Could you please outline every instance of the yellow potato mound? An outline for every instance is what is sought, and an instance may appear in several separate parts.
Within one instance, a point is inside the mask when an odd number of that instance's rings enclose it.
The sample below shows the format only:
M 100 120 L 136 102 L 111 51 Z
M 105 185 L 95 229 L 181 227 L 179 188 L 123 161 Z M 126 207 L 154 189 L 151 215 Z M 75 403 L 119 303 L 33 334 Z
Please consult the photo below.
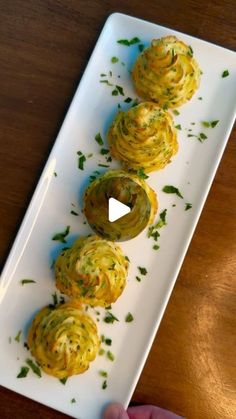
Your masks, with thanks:
M 172 156 L 176 154 L 178 150 L 177 134 L 173 124 L 172 116 L 167 112 L 162 109 L 156 104 L 152 102 L 143 102 L 125 112 L 118 112 L 108 132 L 108 139 L 110 147 L 110 152 L 113 157 L 122 161 L 124 168 L 134 170 L 144 169 L 145 173 L 161 169 L 169 163 Z
M 128 268 L 128 262 L 122 252 L 121 248 L 114 243 L 103 239 L 97 236 L 83 237 L 77 240 L 70 249 L 63 251 L 55 263 L 56 283 L 57 288 L 63 293 L 80 301 L 95 306 L 107 306 L 116 301 L 121 294 L 126 284 L 126 280 Z
M 175 36 L 167 36 L 160 39 L 154 39 L 149 47 L 142 52 L 138 57 L 132 71 L 132 77 L 137 92 L 143 99 L 155 101 L 162 107 L 170 108 L 177 107 L 190 100 L 198 88 L 200 81 L 200 69 L 197 62 L 193 57 L 193 53 L 192 48 L 176 38 Z
M 157 209 L 157 200 L 155 192 L 149 186 L 146 182 L 137 175 L 120 170 L 110 170 L 92 182 L 85 192 L 84 199 L 84 213 L 92 229 L 101 236 L 109 240 L 116 241 L 120 241 L 129 240 L 135 237 L 149 224 L 153 222 Z M 116 199 L 126 205 L 132 210 L 129 213 L 113 222 L 108 221 L 108 210 L 110 197 Z
M 45 307 L 38 312 L 34 319 L 29 332 L 28 339 L 28 345 L 37 362 L 46 373 L 61 379 L 77 374 L 85 372 L 89 367 L 90 362 L 94 360 L 100 347 L 100 340 L 98 336 L 96 325 L 90 316 L 84 313 L 79 302 L 72 301 L 58 306 L 55 308 Z

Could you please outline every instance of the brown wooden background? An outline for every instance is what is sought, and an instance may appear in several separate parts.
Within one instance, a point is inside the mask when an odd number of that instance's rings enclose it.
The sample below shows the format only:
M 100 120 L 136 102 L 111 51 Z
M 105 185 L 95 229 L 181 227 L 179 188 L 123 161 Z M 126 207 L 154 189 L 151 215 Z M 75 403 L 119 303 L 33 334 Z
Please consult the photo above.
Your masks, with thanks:
M 17 231 L 75 89 L 106 18 L 111 12 L 118 11 L 146 19 L 190 34 L 231 49 L 236 49 L 236 5 L 234 0 L 188 0 L 184 1 L 164 0 L 155 1 L 75 0 L 0 0 L 0 220 L 0 260 L 4 263 Z M 156 404 L 192 419 L 223 419 L 236 418 L 235 383 L 236 370 L 235 359 L 235 302 L 236 200 L 235 185 L 236 133 L 235 129 L 232 134 L 196 231 L 149 357 L 133 397 L 132 402 Z M 0 387 L 0 418 L 61 418 L 65 416 Z

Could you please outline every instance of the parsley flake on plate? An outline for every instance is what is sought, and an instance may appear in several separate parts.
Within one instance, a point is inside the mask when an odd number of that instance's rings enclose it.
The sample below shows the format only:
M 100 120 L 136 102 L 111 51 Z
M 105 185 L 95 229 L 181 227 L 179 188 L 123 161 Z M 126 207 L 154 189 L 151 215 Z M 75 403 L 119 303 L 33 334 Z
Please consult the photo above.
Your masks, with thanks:
M 22 332 L 22 330 L 20 330 L 17 334 L 14 339 L 15 339 L 15 341 L 19 343 L 20 341 L 21 336 Z
M 31 359 L 27 359 L 26 362 L 27 364 L 37 376 L 41 378 L 42 374 L 41 376 L 41 371 L 38 365 L 35 364 Z
M 229 71 L 228 70 L 224 70 L 222 73 L 221 77 L 224 78 L 229 76 Z
M 114 56 L 111 58 L 111 62 L 113 63 L 117 63 L 119 60 L 119 58 Z
M 22 285 L 28 284 L 31 283 L 36 283 L 36 281 L 32 279 L 23 279 L 20 281 Z
M 133 315 L 129 312 L 126 316 L 125 318 L 125 322 L 129 323 L 133 321 L 134 319 Z
M 190 203 L 185 203 L 185 211 L 186 211 L 192 208 L 192 204 Z
M 107 381 L 105 380 L 102 385 L 102 389 L 106 389 L 107 387 Z
M 129 103 L 132 102 L 132 98 L 128 97 L 124 100 L 125 103 Z
M 111 323 L 112 325 L 115 321 L 119 321 L 117 317 L 114 316 L 111 312 L 107 312 L 105 317 L 104 320 L 106 323 Z
M 111 351 L 107 351 L 107 357 L 110 361 L 114 361 L 115 357 L 114 355 Z
M 22 367 L 21 368 L 21 369 L 18 375 L 17 374 L 17 378 L 25 378 L 27 375 L 29 371 L 29 368 L 25 366 L 24 366 Z
M 67 242 L 65 238 L 69 234 L 70 230 L 70 226 L 67 226 L 64 232 L 56 233 L 52 238 L 53 241 L 58 241 L 62 243 L 66 243 Z
M 140 272 L 141 275 L 146 275 L 147 273 L 147 269 L 143 267 L 138 266 L 138 268 Z
M 95 136 L 95 141 L 101 146 L 103 146 L 104 143 L 100 133 L 97 133 Z
M 64 377 L 64 378 L 58 380 L 63 384 L 64 385 L 65 385 L 68 379 L 68 377 Z
M 214 128 L 219 122 L 219 120 L 215 120 L 213 121 L 202 121 L 202 125 L 207 128 Z
M 116 42 L 118 43 L 125 46 L 130 46 L 140 42 L 140 39 L 137 37 L 132 38 L 131 40 L 125 39 L 121 39 Z
M 181 198 L 183 199 L 183 197 L 178 188 L 177 188 L 172 185 L 167 185 L 163 187 L 162 191 L 168 194 L 175 194 Z
M 99 373 L 99 375 L 105 378 L 109 377 L 108 376 L 108 373 L 106 371 L 102 370 L 100 370 Z
M 78 167 L 80 170 L 84 170 L 84 164 L 86 160 L 86 156 L 84 154 L 80 155 L 78 151 L 79 156 L 78 161 Z
M 70 213 L 75 216 L 78 216 L 79 214 L 73 210 L 71 210 Z

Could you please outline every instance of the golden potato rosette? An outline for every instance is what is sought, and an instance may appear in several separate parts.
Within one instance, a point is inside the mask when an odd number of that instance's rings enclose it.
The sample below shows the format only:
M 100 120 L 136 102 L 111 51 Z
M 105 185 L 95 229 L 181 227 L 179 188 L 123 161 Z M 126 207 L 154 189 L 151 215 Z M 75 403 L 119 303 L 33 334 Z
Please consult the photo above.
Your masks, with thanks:
M 177 107 L 190 100 L 198 88 L 200 83 L 200 69 L 197 62 L 193 57 L 193 53 L 192 48 L 176 38 L 175 36 L 168 36 L 160 39 L 154 39 L 149 47 L 142 52 L 138 57 L 132 71 L 132 77 L 137 92 L 143 99 L 155 101 L 162 107 L 170 108 Z
M 77 240 L 70 249 L 63 251 L 55 263 L 56 283 L 57 288 L 63 293 L 71 297 L 76 298 L 80 301 L 95 306 L 107 306 L 116 301 L 121 294 L 126 284 L 126 280 L 129 264 L 120 247 L 114 243 L 103 239 L 97 236 L 83 237 Z
M 137 175 L 120 170 L 110 170 L 100 177 L 93 181 L 85 191 L 84 200 L 84 213 L 92 229 L 99 235 L 113 241 L 122 241 L 131 239 L 137 236 L 149 224 L 153 222 L 157 209 L 157 200 L 155 192 L 150 188 L 146 182 Z M 131 211 L 127 214 L 113 222 L 109 222 L 109 198 L 113 198 L 129 207 Z
M 94 360 L 100 347 L 100 339 L 98 335 L 96 325 L 90 316 L 84 313 L 79 303 L 75 301 L 53 307 L 48 306 L 41 309 L 35 317 L 29 331 L 28 340 L 28 345 L 37 362 L 46 373 L 61 379 L 77 374 L 85 372 L 89 367 L 90 362 Z
M 164 167 L 169 163 L 172 156 L 176 154 L 178 150 L 177 133 L 173 123 L 172 116 L 153 102 L 144 102 L 128 110 L 118 112 L 108 132 L 108 139 L 110 147 L 110 152 L 113 157 L 121 161 L 125 169 L 137 170 L 142 169 L 146 172 L 158 170 Z

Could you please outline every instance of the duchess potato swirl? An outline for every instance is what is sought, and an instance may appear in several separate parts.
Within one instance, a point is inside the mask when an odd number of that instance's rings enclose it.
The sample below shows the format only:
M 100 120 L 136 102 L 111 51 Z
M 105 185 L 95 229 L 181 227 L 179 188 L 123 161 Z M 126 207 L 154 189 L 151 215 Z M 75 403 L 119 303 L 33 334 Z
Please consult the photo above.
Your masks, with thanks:
M 60 379 L 85 372 L 89 367 L 90 362 L 94 360 L 100 347 L 100 340 L 98 336 L 96 325 L 90 316 L 84 313 L 79 303 L 75 301 L 57 306 L 56 308 L 45 307 L 38 312 L 34 319 L 29 332 L 28 339 L 28 345 L 37 362 L 46 373 Z
M 162 109 L 156 104 L 152 102 L 143 102 L 125 112 L 120 111 L 116 116 L 108 132 L 108 137 L 111 155 L 121 161 L 125 169 L 132 169 L 134 170 L 143 169 L 147 172 L 158 170 L 166 166 L 170 161 L 171 157 L 177 153 L 178 149 L 177 134 L 173 124 L 173 120 L 170 114 Z
M 121 248 L 114 243 L 103 239 L 97 236 L 83 237 L 77 240 L 70 249 L 63 251 L 55 263 L 56 283 L 57 288 L 63 293 L 71 297 L 76 298 L 80 301 L 95 306 L 107 306 L 116 301 L 121 294 L 126 284 L 127 273 L 129 264 L 122 252 Z
M 155 192 L 149 186 L 146 182 L 137 175 L 120 170 L 110 170 L 92 182 L 86 190 L 84 197 L 84 213 L 92 229 L 101 236 L 113 241 L 120 241 L 129 240 L 135 237 L 149 224 L 153 222 L 157 209 L 157 200 Z M 128 206 L 131 210 L 129 213 L 113 222 L 108 221 L 109 198 L 113 198 Z
M 192 48 L 176 38 L 175 36 L 167 36 L 160 39 L 154 39 L 149 47 L 142 52 L 138 57 L 132 71 L 132 77 L 137 93 L 146 100 L 153 100 L 161 106 L 173 108 L 181 105 L 191 99 L 193 95 L 199 87 L 200 79 L 200 69 L 197 62 L 193 57 L 193 53 Z

